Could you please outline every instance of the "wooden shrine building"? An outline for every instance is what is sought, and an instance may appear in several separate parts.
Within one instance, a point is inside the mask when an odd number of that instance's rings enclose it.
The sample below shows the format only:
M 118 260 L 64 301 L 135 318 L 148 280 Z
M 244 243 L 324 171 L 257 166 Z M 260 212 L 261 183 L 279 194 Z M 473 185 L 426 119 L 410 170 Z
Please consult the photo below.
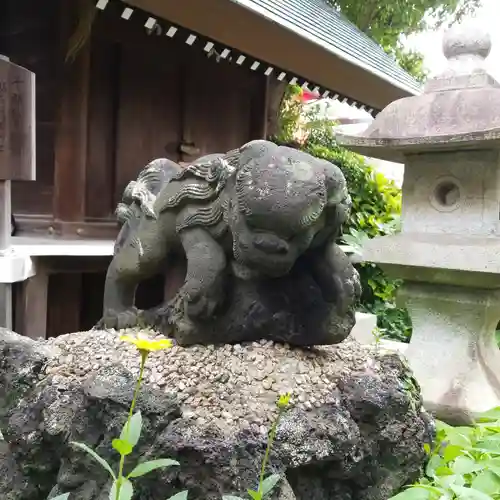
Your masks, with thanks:
M 369 110 L 380 110 L 393 100 L 419 92 L 419 85 L 373 42 L 322 0 L 131 0 L 125 3 L 120 0 L 3 0 L 0 15 L 0 54 L 36 73 L 36 181 L 12 183 L 12 205 L 18 231 L 12 242 L 16 251 L 26 256 L 26 279 L 15 284 L 16 296 L 14 311 L 16 331 L 32 336 L 53 335 L 90 327 L 100 316 L 104 276 L 118 228 L 113 212 L 125 186 L 152 159 L 165 156 L 184 163 L 208 152 L 223 152 L 254 138 L 266 138 L 286 83 L 294 83 Z

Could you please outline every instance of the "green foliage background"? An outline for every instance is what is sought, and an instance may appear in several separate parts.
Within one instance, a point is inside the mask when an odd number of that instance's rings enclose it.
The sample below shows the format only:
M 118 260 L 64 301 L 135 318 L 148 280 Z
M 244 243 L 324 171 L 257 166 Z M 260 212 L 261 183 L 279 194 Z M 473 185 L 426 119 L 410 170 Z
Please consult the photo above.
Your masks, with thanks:
M 388 500 L 500 500 L 500 406 L 482 414 L 474 416 L 474 423 L 469 426 L 461 426 L 453 427 L 437 420 L 437 434 L 434 444 L 426 450 L 429 456 L 422 479 Z
M 421 54 L 415 51 L 407 49 L 402 42 L 404 37 L 428 30 L 437 29 L 444 25 L 459 22 L 476 11 L 482 5 L 482 0 L 337 0 L 326 0 L 329 4 L 338 9 L 341 13 L 361 30 L 373 39 L 407 71 L 419 81 L 424 82 L 427 77 L 428 73 L 423 64 L 423 58 Z

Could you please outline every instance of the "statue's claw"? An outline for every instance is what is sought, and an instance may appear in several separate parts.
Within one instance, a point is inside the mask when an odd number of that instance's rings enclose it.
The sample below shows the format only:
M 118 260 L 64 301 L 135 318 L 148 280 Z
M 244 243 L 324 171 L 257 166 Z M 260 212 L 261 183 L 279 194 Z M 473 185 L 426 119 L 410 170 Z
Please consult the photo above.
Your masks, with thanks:
M 215 309 L 217 306 L 217 301 L 208 297 L 204 295 L 199 296 L 194 298 L 186 297 L 185 302 L 185 310 L 188 316 L 193 319 L 202 320 L 208 319 L 212 317 Z
M 138 326 L 139 310 L 135 308 L 133 308 L 118 312 L 113 310 L 105 311 L 103 316 L 99 321 L 94 328 L 97 329 L 109 329 L 113 328 L 118 330 L 126 328 L 130 328 Z
M 338 314 L 342 316 L 346 314 L 349 310 L 361 296 L 361 288 L 359 276 L 357 270 L 353 268 L 352 278 L 347 280 L 342 276 L 337 274 L 332 277 L 335 291 L 334 303 L 336 304 Z

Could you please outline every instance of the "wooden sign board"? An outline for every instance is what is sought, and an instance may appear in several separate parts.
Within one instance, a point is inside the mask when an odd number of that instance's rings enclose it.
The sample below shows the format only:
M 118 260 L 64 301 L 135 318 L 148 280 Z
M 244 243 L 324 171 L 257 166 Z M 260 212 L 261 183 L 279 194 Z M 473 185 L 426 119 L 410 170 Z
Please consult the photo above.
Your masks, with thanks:
M 0 180 L 35 180 L 36 172 L 35 99 L 35 74 L 30 71 L 11 62 L 7 58 L 0 57 Z

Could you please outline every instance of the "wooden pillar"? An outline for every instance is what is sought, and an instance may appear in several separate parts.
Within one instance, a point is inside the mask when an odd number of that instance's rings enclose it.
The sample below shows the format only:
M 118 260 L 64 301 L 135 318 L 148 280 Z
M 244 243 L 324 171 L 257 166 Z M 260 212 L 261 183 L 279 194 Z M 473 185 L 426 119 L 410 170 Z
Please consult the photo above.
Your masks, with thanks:
M 276 135 L 279 133 L 279 119 L 281 106 L 283 101 L 288 83 L 268 78 L 267 99 L 267 104 L 266 115 L 267 119 L 266 134 L 268 138 Z
M 5 255 L 9 255 L 11 243 L 11 181 L 2 176 L 0 180 L 0 258 Z M 8 329 L 12 329 L 12 320 L 13 316 L 12 301 L 12 287 L 11 283 L 0 283 L 0 326 L 4 327 Z M 9 111 L 10 99 L 9 93 L 6 100 L 4 96 L 2 102 L 4 107 Z M 2 83 L 9 83 L 9 78 L 3 75 Z M 0 55 L 1 60 L 8 62 L 9 58 L 3 55 Z M 3 131 L 2 143 L 8 141 L 8 131 L 6 139 Z
M 60 27 L 61 45 L 60 50 L 62 66 L 60 84 L 60 99 L 55 141 L 55 165 L 53 207 L 55 231 L 64 236 L 76 236 L 82 233 L 79 223 L 84 222 L 85 216 L 87 157 L 88 142 L 91 47 L 90 35 L 74 57 L 67 58 L 71 38 L 81 20 L 85 18 L 83 9 L 90 4 L 84 0 L 77 1 L 60 1 L 61 22 Z M 82 274 L 66 274 L 57 277 L 60 296 L 65 298 L 54 306 L 56 310 L 49 310 L 49 314 L 58 318 L 54 321 L 63 328 L 67 328 L 66 332 L 60 331 L 55 333 L 64 333 L 79 329 Z
M 56 128 L 55 151 L 55 169 L 53 210 L 56 223 L 61 222 L 61 233 L 66 233 L 64 222 L 74 223 L 83 221 L 85 216 L 85 197 L 89 101 L 90 69 L 90 39 L 86 42 L 73 59 L 65 60 L 69 45 L 69 40 L 75 29 L 78 21 L 78 2 L 61 1 L 61 59 L 62 69 L 60 83 L 60 98 L 58 119 Z
M 12 64 L 7 56 L 0 55 L 0 173 L 0 259 L 8 259 L 12 256 L 11 241 L 11 180 L 34 180 L 35 176 L 35 77 L 30 71 Z M 12 330 L 12 283 L 0 283 L 0 325 Z
M 11 233 L 11 180 L 0 180 L 0 258 L 9 254 L 11 245 L 10 239 Z M 12 322 L 13 313 L 12 304 L 12 287 L 11 283 L 0 283 L 0 326 L 10 329 L 13 327 Z
M 263 139 L 267 139 L 268 117 L 268 106 L 269 84 L 269 77 L 265 76 L 262 76 L 253 91 L 252 101 L 250 131 L 250 140 Z
M 19 284 L 16 300 L 16 320 L 15 331 L 18 333 L 34 339 L 41 337 L 46 339 L 47 333 L 47 312 L 48 290 L 49 276 L 48 269 L 39 263 L 36 263 L 36 274 L 27 280 Z

